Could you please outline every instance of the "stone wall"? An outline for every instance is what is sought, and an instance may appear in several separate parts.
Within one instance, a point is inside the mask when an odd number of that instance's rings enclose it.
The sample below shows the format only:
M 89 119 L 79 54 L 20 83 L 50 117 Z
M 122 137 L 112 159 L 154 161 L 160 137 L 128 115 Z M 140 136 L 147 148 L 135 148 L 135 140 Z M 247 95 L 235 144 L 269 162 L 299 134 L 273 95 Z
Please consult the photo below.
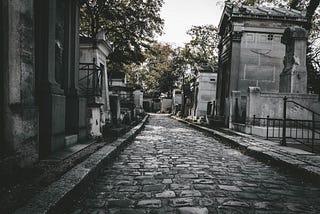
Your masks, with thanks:
M 198 88 L 198 93 L 196 98 L 197 100 L 197 106 L 196 106 L 194 115 L 196 118 L 207 115 L 207 111 L 208 103 L 211 102 L 215 101 L 216 95 L 216 90 L 217 74 L 215 73 L 207 73 L 203 72 L 202 74 L 201 72 L 197 82 L 199 83 Z
M 138 90 L 134 90 L 133 93 L 134 97 L 134 101 L 135 107 L 140 109 L 143 108 L 143 91 L 140 89 L 136 89 Z
M 2 1 L 3 5 L 2 11 L 7 12 L 4 14 L 5 25 L 1 42 L 6 46 L 3 50 L 3 78 L 0 84 L 4 86 L 3 108 L 4 114 L 4 139 L 5 145 L 1 145 L 1 150 L 5 150 L 7 155 L 13 155 L 20 166 L 28 165 L 38 160 L 38 108 L 36 103 L 35 88 L 34 53 L 34 34 L 33 27 L 34 23 L 33 16 L 33 0 L 27 0 L 21 1 L 17 0 Z
M 172 99 L 170 98 L 162 98 L 161 101 L 161 111 L 167 112 L 171 111 L 172 105 Z
M 244 32 L 241 41 L 240 56 L 239 77 L 233 77 L 239 80 L 237 90 L 245 94 L 249 86 L 253 86 L 260 87 L 262 91 L 271 92 L 275 92 L 279 91 L 279 79 L 280 73 L 283 68 L 283 57 L 285 53 L 285 46 L 281 42 L 281 34 L 252 32 Z
M 247 117 L 252 118 L 254 114 L 257 117 L 265 117 L 270 116 L 270 118 L 283 118 L 283 98 L 286 96 L 288 100 L 292 100 L 320 114 L 320 105 L 319 96 L 314 94 L 307 94 L 277 93 L 262 93 L 258 87 L 250 87 L 248 92 L 247 113 Z M 312 114 L 306 110 L 295 105 L 291 103 L 287 103 L 287 118 L 293 119 L 312 120 Z M 320 118 L 315 118 L 319 120 Z

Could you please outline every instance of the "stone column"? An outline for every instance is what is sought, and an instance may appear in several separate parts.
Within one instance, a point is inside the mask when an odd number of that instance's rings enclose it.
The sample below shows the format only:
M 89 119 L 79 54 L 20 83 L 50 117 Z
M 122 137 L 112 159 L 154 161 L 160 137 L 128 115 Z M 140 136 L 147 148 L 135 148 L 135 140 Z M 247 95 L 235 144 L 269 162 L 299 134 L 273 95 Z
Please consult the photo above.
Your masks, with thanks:
M 306 30 L 300 27 L 291 27 L 286 29 L 283 35 L 281 42 L 286 45 L 286 48 L 284 60 L 284 68 L 280 76 L 280 84 L 279 89 L 281 93 L 307 93 L 307 77 L 306 58 L 307 36 Z
M 240 63 L 241 42 L 242 35 L 242 31 L 235 31 L 233 32 L 232 33 L 232 44 L 231 61 L 231 65 L 229 87 L 229 92 L 228 90 L 229 95 L 227 96 L 230 96 L 233 90 L 238 90 L 239 77 Z
M 55 75 L 56 73 L 56 27 L 57 21 L 56 16 L 57 4 L 56 0 L 35 0 L 35 16 L 36 22 L 35 27 L 36 51 L 35 49 L 36 57 L 35 61 L 36 63 L 36 88 L 38 93 L 39 103 L 39 112 L 40 116 L 39 121 L 40 125 L 39 130 L 39 146 L 40 158 L 46 158 L 51 153 L 64 147 L 65 127 L 65 108 L 66 102 L 63 89 L 60 84 L 57 83 Z
M 79 133 L 80 126 L 79 121 L 79 117 L 87 117 L 84 113 L 87 111 L 80 111 L 79 109 L 80 103 L 80 99 L 84 99 L 86 98 L 79 98 L 78 92 L 78 83 L 79 61 L 79 33 L 78 29 L 79 23 L 79 6 L 77 0 L 70 0 L 66 2 L 68 9 L 67 20 L 68 20 L 67 24 L 68 36 L 68 42 L 67 42 L 69 49 L 67 53 L 68 57 L 68 72 L 66 72 L 67 77 L 66 78 L 66 111 L 66 134 L 71 135 Z M 86 100 L 84 100 L 83 103 L 86 103 Z M 86 136 L 86 134 L 83 135 Z
M 228 79 L 226 79 L 226 85 L 227 83 L 226 89 L 228 103 L 226 100 L 225 105 L 226 112 L 225 117 L 225 124 L 229 124 L 229 128 L 232 120 L 232 99 L 232 91 L 237 90 L 238 90 L 239 73 L 240 61 L 241 42 L 242 32 L 240 31 L 233 31 L 231 37 L 232 44 L 231 45 L 231 49 L 232 47 L 231 53 L 230 70 L 228 76 L 227 74 Z M 221 98 L 224 99 L 226 98 Z

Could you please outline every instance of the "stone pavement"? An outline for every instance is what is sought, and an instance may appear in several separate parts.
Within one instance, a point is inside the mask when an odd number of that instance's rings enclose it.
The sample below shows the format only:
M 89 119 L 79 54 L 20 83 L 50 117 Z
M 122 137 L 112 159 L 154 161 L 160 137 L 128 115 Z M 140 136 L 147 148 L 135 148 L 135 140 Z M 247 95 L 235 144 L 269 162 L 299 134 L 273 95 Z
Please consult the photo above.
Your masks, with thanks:
M 289 172 L 270 166 L 244 154 L 226 145 L 203 133 L 175 120 L 163 115 L 151 115 L 145 128 L 135 139 L 119 156 L 115 161 L 104 168 L 101 173 L 89 186 L 84 198 L 77 203 L 71 204 L 74 208 L 65 211 L 68 213 L 153 213 L 193 213 L 197 214 L 214 213 L 320 213 L 320 187 L 305 181 L 301 178 Z
M 178 118 L 174 117 L 176 119 L 181 122 L 185 123 L 197 129 L 213 134 L 217 138 L 222 140 L 222 141 L 237 147 L 244 151 L 248 154 L 253 156 L 261 160 L 265 160 L 270 161 L 279 165 L 292 169 L 301 174 L 301 176 L 313 179 L 316 182 L 320 184 L 320 154 L 311 153 L 303 150 L 291 147 L 285 146 L 281 146 L 279 142 L 272 141 L 263 139 L 260 137 L 250 135 L 228 129 L 224 129 L 216 130 L 212 129 L 188 122 Z
M 62 213 L 61 210 L 68 206 L 70 201 L 81 192 L 81 190 L 87 187 L 89 181 L 96 177 L 100 169 L 113 160 L 116 155 L 141 131 L 148 119 L 148 114 L 141 122 L 126 133 L 111 143 L 107 144 L 70 170 L 60 177 L 60 179 L 52 183 L 30 199 L 26 205 L 14 211 L 15 214 L 24 214 L 47 213 Z

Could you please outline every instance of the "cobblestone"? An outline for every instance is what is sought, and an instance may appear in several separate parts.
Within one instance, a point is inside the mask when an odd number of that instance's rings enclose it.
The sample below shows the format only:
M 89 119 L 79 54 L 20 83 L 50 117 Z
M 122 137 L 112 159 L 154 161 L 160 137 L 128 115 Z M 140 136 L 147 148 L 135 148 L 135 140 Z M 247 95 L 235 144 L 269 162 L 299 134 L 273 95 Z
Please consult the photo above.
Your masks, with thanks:
M 85 198 L 74 206 L 70 213 L 151 213 L 191 213 L 199 214 L 206 213 L 281 213 L 320 213 L 320 187 L 307 182 L 292 174 L 258 161 L 235 150 L 207 135 L 163 115 L 151 115 L 149 122 L 145 128 L 119 156 L 114 162 L 105 168 L 96 180 L 92 182 L 91 187 L 86 194 Z

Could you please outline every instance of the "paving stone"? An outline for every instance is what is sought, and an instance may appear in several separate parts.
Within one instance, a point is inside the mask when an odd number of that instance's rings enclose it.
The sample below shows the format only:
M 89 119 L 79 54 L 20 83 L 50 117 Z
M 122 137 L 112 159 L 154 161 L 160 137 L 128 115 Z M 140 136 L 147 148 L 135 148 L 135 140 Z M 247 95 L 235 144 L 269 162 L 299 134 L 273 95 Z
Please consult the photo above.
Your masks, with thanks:
M 176 196 L 174 191 L 166 190 L 168 191 L 165 191 L 161 193 L 158 193 L 154 196 L 157 198 L 172 198 Z
M 215 182 L 213 180 L 209 179 L 195 179 L 193 182 L 193 183 L 198 184 L 212 184 Z
M 132 194 L 130 198 L 135 199 L 142 199 L 151 198 L 151 193 L 149 192 L 140 192 Z
M 214 190 L 215 188 L 215 186 L 213 185 L 199 184 L 195 184 L 193 185 L 196 190 Z
M 123 186 L 119 188 L 119 191 L 122 192 L 135 192 L 139 190 L 139 186 Z
M 88 199 L 90 200 L 86 200 L 86 203 L 87 207 L 94 208 L 100 208 L 105 206 L 106 202 L 105 200 L 99 199 Z
M 106 210 L 102 209 L 88 209 L 88 211 L 87 209 L 85 213 L 96 214 L 107 214 Z
M 207 208 L 193 207 L 181 207 L 183 208 L 178 208 L 178 212 L 181 214 L 207 214 L 209 213 Z
M 223 190 L 231 191 L 235 191 L 238 192 L 239 191 L 240 193 L 241 189 L 235 186 L 222 185 L 218 185 L 219 188 Z
M 84 199 L 75 205 L 74 211 L 79 210 L 84 213 L 96 212 L 111 213 L 159 214 L 194 213 L 210 213 L 228 214 L 232 213 L 249 214 L 254 214 L 320 213 L 320 206 L 319 201 L 320 191 L 319 187 L 297 176 L 288 173 L 284 170 L 279 170 L 243 154 L 218 140 L 167 117 L 162 115 L 151 115 L 149 122 L 141 133 L 128 145 L 114 161 L 109 163 L 93 183 L 91 187 L 84 195 Z M 231 137 L 245 145 L 260 147 L 270 155 L 274 155 L 273 144 L 251 140 L 245 137 L 235 135 Z M 304 162 L 312 159 L 301 155 Z
M 160 181 L 156 181 L 155 179 L 144 179 L 140 181 L 142 185 L 150 185 L 158 183 Z
M 192 198 L 174 198 L 176 199 L 171 199 L 170 202 L 171 206 L 176 207 L 192 206 L 193 205 L 193 201 Z
M 159 191 L 157 192 L 164 190 L 166 186 L 162 184 L 159 184 L 155 185 L 145 185 L 143 186 L 143 190 L 144 192 Z
M 199 205 L 203 207 L 210 206 L 212 206 L 214 204 L 213 200 L 212 200 L 208 198 L 200 198 L 199 201 Z
M 180 193 L 180 197 L 197 197 L 201 196 L 201 192 L 197 190 L 185 190 Z
M 170 189 L 175 190 L 183 190 L 190 189 L 190 185 L 176 184 L 171 184 L 170 187 Z
M 257 209 L 269 210 L 271 208 L 272 204 L 269 202 L 256 202 L 255 204 L 254 202 L 254 207 Z
M 301 213 L 309 211 L 311 211 L 310 207 L 307 207 L 300 204 L 294 203 L 285 203 L 285 207 L 286 206 L 288 210 L 295 212 L 299 212 Z
M 191 166 L 188 164 L 179 164 L 174 167 L 178 168 L 182 168 L 180 169 L 188 168 Z
M 138 180 L 142 180 L 153 179 L 154 177 L 150 175 L 148 176 L 137 176 L 134 178 Z
M 83 210 L 81 209 L 77 209 L 75 210 L 71 213 L 69 214 L 82 214 L 83 212 Z
M 122 199 L 118 200 L 120 199 L 114 199 L 112 200 L 108 200 L 107 202 L 107 206 L 110 207 L 114 207 L 127 208 L 131 206 L 134 202 L 131 200 L 126 199 L 120 200 Z
M 227 201 L 222 204 L 224 206 L 242 207 L 250 207 L 249 204 L 243 201 Z
M 171 184 L 172 183 L 172 179 L 163 179 L 162 183 L 165 184 Z
M 131 186 L 136 184 L 137 183 L 133 181 L 123 180 L 118 182 L 117 181 L 116 185 L 121 186 Z
M 151 200 L 142 200 L 137 203 L 137 207 L 146 208 L 160 208 L 161 206 L 161 200 L 153 199 Z
M 198 178 L 198 175 L 196 174 L 182 174 L 180 175 L 179 176 L 179 177 L 184 178 Z
M 110 209 L 109 212 L 111 214 L 146 214 L 146 211 L 145 210 L 131 209 Z

